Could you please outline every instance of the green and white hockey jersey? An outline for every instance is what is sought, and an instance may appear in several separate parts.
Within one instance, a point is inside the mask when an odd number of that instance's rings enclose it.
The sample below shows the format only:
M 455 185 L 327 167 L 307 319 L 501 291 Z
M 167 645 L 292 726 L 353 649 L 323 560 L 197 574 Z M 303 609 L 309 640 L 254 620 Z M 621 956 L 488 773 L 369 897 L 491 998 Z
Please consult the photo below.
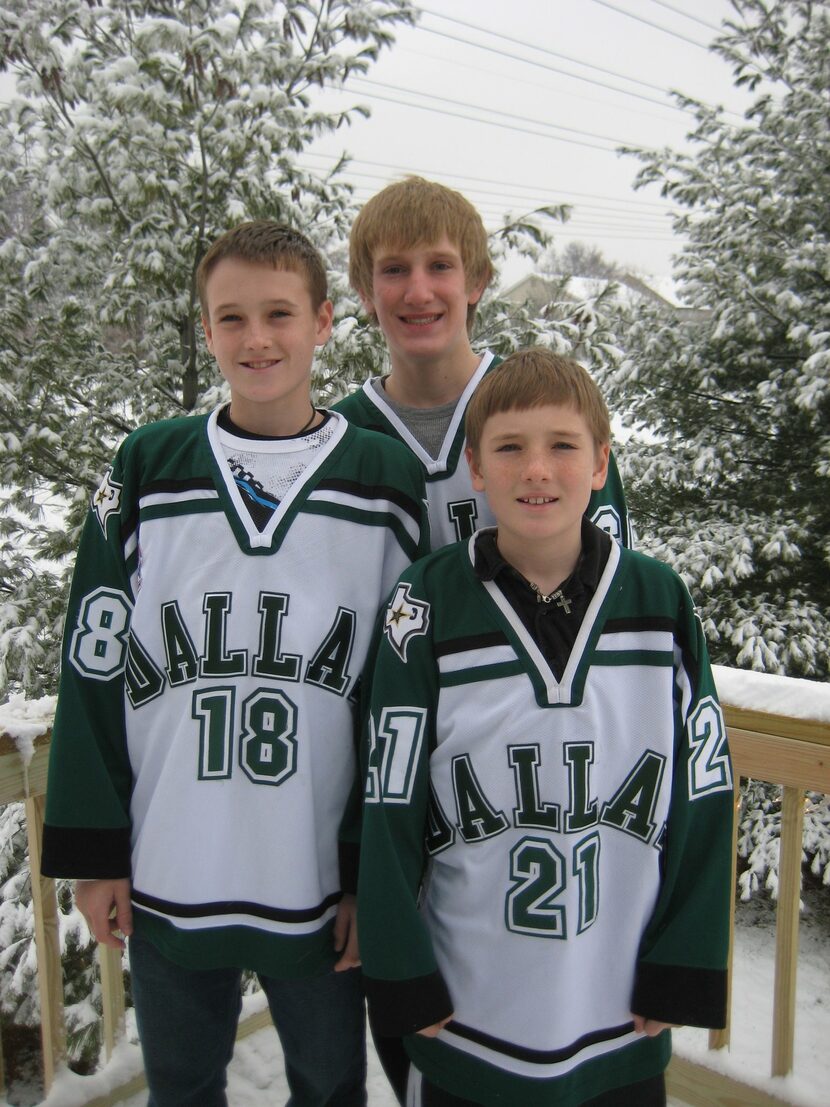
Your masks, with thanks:
M 365 747 L 365 803 L 357 921 L 367 992 L 380 1033 L 404 1035 L 409 1056 L 428 1080 L 457 1095 L 488 1105 L 572 1107 L 605 1091 L 660 1075 L 670 1055 L 670 1033 L 651 1038 L 633 1033 L 632 1012 L 667 1023 L 720 1026 L 724 1021 L 731 863 L 732 776 L 723 723 L 699 621 L 684 585 L 669 567 L 611 542 L 611 552 L 560 682 L 496 584 L 475 575 L 473 539 L 432 554 L 402 574 L 378 632 Z M 412 1033 L 453 1013 L 452 1021 L 433 1039 Z
M 343 398 L 333 406 L 352 423 L 398 439 L 404 443 L 419 461 L 424 471 L 429 508 L 432 548 L 436 550 L 449 543 L 469 538 L 475 530 L 494 525 L 495 521 L 484 493 L 473 490 L 464 451 L 465 443 L 464 420 L 468 404 L 476 388 L 486 373 L 502 361 L 486 350 L 477 369 L 460 398 L 437 459 L 432 458 L 412 434 L 394 410 L 374 388 L 370 379 L 357 391 Z M 633 542 L 622 482 L 613 453 L 609 461 L 608 474 L 604 488 L 592 493 L 586 515 L 592 522 L 607 531 L 623 545 L 631 547 Z
M 402 570 L 428 547 L 422 475 L 402 446 L 354 427 L 334 414 L 334 433 L 283 498 L 264 530 L 256 529 L 225 459 L 214 414 L 147 425 L 127 437 L 94 499 L 78 554 L 67 618 L 62 674 L 50 761 L 43 867 L 49 875 L 79 878 L 131 878 L 136 933 L 149 937 L 172 959 L 193 967 L 243 966 L 275 976 L 306 975 L 333 963 L 331 926 L 342 891 L 338 844 L 341 816 L 356 779 L 355 690 L 379 610 Z

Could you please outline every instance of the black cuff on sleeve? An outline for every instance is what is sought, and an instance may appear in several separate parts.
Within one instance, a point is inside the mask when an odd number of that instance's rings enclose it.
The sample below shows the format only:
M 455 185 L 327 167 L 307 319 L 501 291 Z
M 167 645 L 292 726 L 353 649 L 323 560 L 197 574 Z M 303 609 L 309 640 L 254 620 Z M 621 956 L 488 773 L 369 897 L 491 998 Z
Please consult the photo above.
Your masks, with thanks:
M 364 985 L 372 1016 L 373 1023 L 378 1032 L 385 1036 L 402 1036 L 439 1022 L 452 1014 L 453 1006 L 443 977 L 437 971 L 425 976 L 398 981 L 381 980 L 364 976 Z
M 665 1023 L 720 1029 L 726 1026 L 727 975 L 725 970 L 706 969 L 663 965 L 641 962 L 637 969 L 632 1004 L 633 1013 Z
M 55 826 L 47 824 L 44 828 L 41 867 L 43 875 L 58 878 L 85 879 L 114 879 L 129 878 L 131 874 L 131 845 L 129 828 L 79 828 Z
M 360 850 L 359 844 L 341 840 L 338 845 L 339 859 L 339 866 L 341 889 L 345 894 L 356 894 L 357 890 L 359 858 Z

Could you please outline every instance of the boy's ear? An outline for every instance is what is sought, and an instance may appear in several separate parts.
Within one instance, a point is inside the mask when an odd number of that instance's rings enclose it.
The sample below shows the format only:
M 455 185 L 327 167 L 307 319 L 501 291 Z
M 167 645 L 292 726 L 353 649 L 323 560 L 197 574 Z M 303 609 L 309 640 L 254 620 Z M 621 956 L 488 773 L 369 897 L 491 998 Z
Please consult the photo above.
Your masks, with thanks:
M 595 466 L 593 474 L 592 485 L 592 490 L 599 490 L 603 488 L 606 482 L 610 455 L 610 444 L 606 443 L 601 445 L 597 445 L 595 449 Z
M 477 459 L 473 450 L 468 445 L 465 449 L 465 455 L 470 472 L 472 485 L 474 490 L 480 492 L 485 491 L 484 479 Z
M 478 303 L 484 291 L 485 287 L 483 283 L 467 291 L 467 297 L 468 305 L 473 305 Z
M 213 355 L 212 333 L 210 323 L 204 314 L 200 317 L 206 340 L 206 344 L 209 352 Z
M 321 346 L 327 342 L 331 334 L 333 323 L 333 305 L 331 300 L 325 300 L 318 309 L 317 314 L 317 332 L 316 345 Z
M 370 294 L 358 289 L 358 295 L 365 313 L 372 320 L 376 320 L 376 313 L 373 300 Z

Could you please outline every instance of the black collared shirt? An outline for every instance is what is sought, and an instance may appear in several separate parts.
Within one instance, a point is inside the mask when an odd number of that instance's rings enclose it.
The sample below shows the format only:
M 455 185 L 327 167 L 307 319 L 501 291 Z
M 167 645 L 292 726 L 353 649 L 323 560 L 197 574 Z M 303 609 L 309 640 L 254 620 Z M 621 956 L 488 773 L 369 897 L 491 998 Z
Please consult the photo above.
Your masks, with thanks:
M 608 534 L 583 517 L 582 526 L 582 551 L 574 572 L 557 589 L 565 602 L 543 602 L 523 575 L 505 560 L 497 547 L 497 528 L 484 530 L 477 536 L 475 546 L 475 571 L 480 580 L 493 580 L 513 608 L 547 660 L 557 680 L 561 679 L 582 622 L 606 564 L 613 539 Z

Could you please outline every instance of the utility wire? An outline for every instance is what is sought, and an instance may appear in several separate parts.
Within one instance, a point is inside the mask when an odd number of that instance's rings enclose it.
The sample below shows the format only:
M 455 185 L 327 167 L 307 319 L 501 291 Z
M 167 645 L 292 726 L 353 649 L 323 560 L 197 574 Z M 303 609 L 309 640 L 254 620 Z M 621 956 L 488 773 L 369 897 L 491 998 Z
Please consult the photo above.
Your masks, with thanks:
M 497 32 L 492 31 L 479 25 L 469 23 L 422 6 L 420 10 L 429 15 L 463 27 L 469 29 L 497 37 L 501 40 L 526 48 L 530 48 L 546 55 L 576 64 L 616 78 L 621 79 L 664 94 L 666 90 L 659 86 L 634 77 L 630 77 L 612 70 L 586 62 L 580 59 Z
M 491 198 L 502 200 L 505 205 L 525 205 L 549 206 L 553 203 L 564 203 L 578 213 L 580 218 L 596 218 L 608 220 L 622 220 L 628 223 L 636 222 L 645 226 L 651 224 L 655 226 L 664 225 L 671 213 L 641 212 L 626 211 L 606 205 L 588 204 L 576 204 L 566 201 L 552 201 L 550 197 L 538 193 L 532 197 L 518 195 L 507 192 L 474 187 L 466 189 L 468 198 L 486 197 L 485 202 L 492 202 Z M 389 179 L 382 174 L 359 171 L 352 175 L 356 178 L 385 182 Z M 362 189 L 369 186 L 355 183 L 353 187 Z
M 572 138 L 537 131 L 513 124 L 499 122 L 445 109 L 432 108 L 426 105 L 420 105 L 377 93 L 366 92 L 362 94 L 372 99 L 435 113 L 450 117 L 478 123 L 483 125 L 508 130 L 514 133 L 521 133 L 596 150 L 606 153 L 614 152 L 614 148 Z
M 387 163 L 355 158 L 349 160 L 349 165 L 366 165 L 389 171 L 411 174 L 446 177 L 450 179 L 503 186 L 508 189 L 517 188 L 527 189 L 537 194 L 546 192 L 550 186 L 526 184 L 475 177 L 471 175 L 454 173 L 423 167 L 416 170 L 411 166 L 391 165 Z M 569 196 L 595 200 L 611 200 L 616 203 L 629 204 L 635 207 L 650 207 L 657 208 L 664 212 L 674 210 L 676 206 L 664 201 L 648 201 L 635 198 L 614 197 L 606 195 L 569 191 Z M 337 162 L 341 157 L 309 150 L 305 150 L 303 156 L 312 156 Z M 571 203 L 569 199 L 557 199 L 556 202 Z
M 643 24 L 651 27 L 680 40 L 709 52 L 709 46 L 692 39 L 682 34 L 621 8 L 607 0 L 593 0 L 598 4 Z
M 468 39 L 445 32 L 426 27 L 419 27 L 418 30 L 455 42 L 517 61 L 525 65 L 529 65 L 562 75 L 621 94 L 674 110 L 685 112 L 685 108 L 679 107 L 675 104 L 600 81 L 567 71 L 552 65 L 482 44 L 472 43 Z
M 667 99 L 662 100 L 574 73 L 564 69 L 476 42 L 419 24 L 416 31 L 421 31 L 519 62 L 590 84 L 594 86 L 657 105 L 665 110 L 672 110 L 688 114 L 692 109 L 681 106 L 671 100 L 672 92 L 659 86 L 601 67 L 593 65 L 543 47 L 447 16 L 427 8 L 420 7 L 424 13 L 508 42 L 554 57 L 562 59 L 659 92 Z M 709 51 L 709 47 L 656 24 L 648 23 L 657 29 L 676 36 L 693 45 Z M 631 13 L 615 8 L 619 13 L 638 19 Z M 740 118 L 737 112 L 725 111 L 727 115 Z M 714 105 L 700 101 L 705 106 L 713 109 Z M 600 4 L 604 0 L 595 0 Z
M 404 88 L 368 78 L 353 76 L 350 81 L 405 95 L 415 95 L 453 106 L 475 111 L 485 111 L 490 115 L 497 115 L 511 121 L 524 122 L 563 131 L 571 134 L 580 135 L 611 143 L 613 148 L 620 146 L 635 146 L 639 144 L 618 139 L 614 137 L 587 131 L 582 128 L 576 128 L 549 122 L 545 120 L 522 116 L 492 108 L 444 97 L 414 89 Z M 424 105 L 412 104 L 410 106 L 421 107 Z
M 670 3 L 665 0 L 651 0 L 651 2 L 656 4 L 696 23 L 716 33 L 721 33 L 722 27 L 717 26 L 689 13 L 689 12 Z

